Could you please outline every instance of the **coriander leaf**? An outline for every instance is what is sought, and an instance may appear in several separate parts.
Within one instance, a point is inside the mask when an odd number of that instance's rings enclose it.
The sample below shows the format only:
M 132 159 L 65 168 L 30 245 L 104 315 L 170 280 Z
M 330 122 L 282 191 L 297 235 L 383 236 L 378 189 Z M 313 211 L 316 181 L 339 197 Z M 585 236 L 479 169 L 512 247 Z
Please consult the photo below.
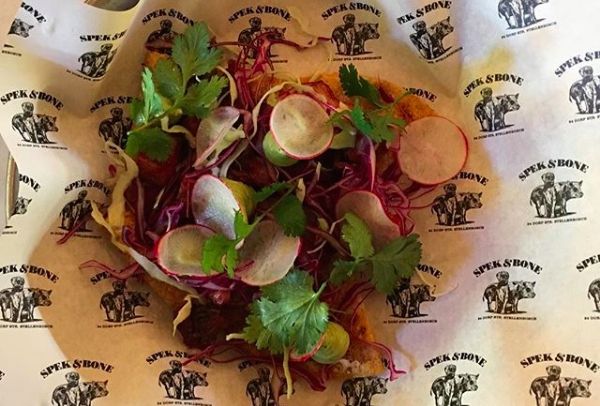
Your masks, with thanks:
M 361 96 L 373 104 L 377 105 L 381 105 L 381 100 L 379 90 L 366 79 L 358 75 L 356 68 L 353 64 L 348 65 L 342 64 L 339 69 L 339 76 L 341 84 L 345 94 L 350 97 L 357 96 Z
M 350 261 L 336 260 L 332 271 L 329 277 L 330 282 L 335 285 L 340 285 L 351 277 L 358 268 L 359 263 L 355 261 Z
M 147 122 L 147 118 L 144 114 L 144 101 L 138 98 L 134 98 L 130 105 L 130 115 L 136 127 L 137 126 L 141 126 Z
M 287 190 L 291 187 L 288 183 L 284 182 L 276 182 L 264 187 L 258 191 L 254 195 L 254 201 L 257 203 L 263 202 L 276 193 L 283 190 Z
M 142 74 L 142 85 L 141 83 L 144 105 L 142 114 L 143 118 L 143 122 L 145 123 L 165 112 L 164 111 L 162 100 L 160 96 L 156 91 L 153 79 L 153 73 L 147 68 L 145 68 Z
M 402 278 L 407 278 L 412 275 L 421 258 L 422 251 L 420 243 L 416 234 L 412 234 L 406 237 L 401 237 L 394 240 L 385 246 L 378 252 L 370 258 L 373 271 L 371 281 L 377 290 L 383 293 L 388 294 L 392 292 L 398 280 Z
M 237 239 L 240 240 L 246 238 L 253 230 L 256 224 L 248 224 L 246 221 L 242 212 L 238 210 L 235 214 L 234 221 L 234 229 Z
M 244 339 L 248 343 L 254 343 L 259 350 L 267 349 L 273 354 L 281 354 L 283 351 L 283 344 L 273 333 L 264 327 L 260 318 L 260 311 L 257 300 L 251 304 L 251 311 L 246 320 L 246 325 L 240 338 Z
M 239 254 L 236 248 L 236 244 L 230 244 L 225 255 L 225 266 L 227 274 L 230 278 L 234 278 L 235 274 L 235 269 L 238 263 L 239 259 Z
M 174 63 L 172 59 L 160 59 L 157 64 L 154 73 L 154 80 L 159 93 L 173 101 L 182 96 L 184 91 L 184 85 L 182 81 L 182 76 L 179 67 Z
M 181 69 L 184 86 L 188 81 L 193 75 L 200 76 L 211 71 L 217 67 L 221 57 L 221 50 L 210 47 L 210 34 L 207 26 L 204 22 L 200 22 L 187 29 L 182 35 L 175 37 L 172 50 L 172 57 L 174 61 Z
M 391 141 L 395 138 L 397 134 L 389 127 L 393 126 L 404 127 L 405 123 L 403 119 L 398 119 L 388 114 L 382 114 L 375 112 L 368 115 L 368 119 L 372 125 L 373 131 L 369 136 L 376 142 L 387 141 Z
M 284 231 L 285 235 L 297 237 L 303 234 L 306 226 L 307 219 L 300 200 L 294 195 L 287 195 L 274 207 L 273 214 L 278 224 L 281 225 Z
M 328 307 L 325 303 L 321 303 L 318 299 L 324 288 L 324 284 L 317 292 L 313 292 L 313 279 L 307 272 L 299 271 L 291 271 L 281 280 L 271 285 L 263 286 L 262 295 L 257 304 L 262 325 L 285 347 L 295 348 L 298 353 L 307 353 L 313 349 L 325 331 L 328 321 Z
M 224 270 L 223 261 L 223 257 L 229 257 L 230 249 L 232 245 L 235 250 L 235 242 L 220 234 L 215 234 L 205 241 L 202 247 L 202 268 L 205 273 L 208 274 L 212 271 L 222 272 Z
M 216 102 L 223 89 L 227 84 L 227 79 L 223 77 L 212 76 L 209 80 L 203 79 L 189 87 L 185 95 L 179 102 L 179 106 L 183 109 L 184 114 L 194 116 L 198 118 L 205 118 L 208 114 L 211 108 Z
M 162 162 L 168 159 L 172 152 L 174 142 L 172 137 L 163 132 L 160 128 L 148 128 L 130 132 L 127 139 L 125 150 L 128 155 L 135 157 L 139 154 L 142 153 L 152 160 Z
M 373 132 L 373 128 L 366 118 L 364 112 L 358 103 L 355 103 L 354 107 L 349 111 L 349 117 L 356 129 L 366 136 L 370 137 Z
M 353 213 L 349 212 L 344 215 L 345 223 L 342 227 L 342 237 L 346 243 L 348 243 L 352 257 L 358 260 L 370 257 L 374 254 L 374 249 L 372 243 L 372 235 L 366 223 L 359 217 Z

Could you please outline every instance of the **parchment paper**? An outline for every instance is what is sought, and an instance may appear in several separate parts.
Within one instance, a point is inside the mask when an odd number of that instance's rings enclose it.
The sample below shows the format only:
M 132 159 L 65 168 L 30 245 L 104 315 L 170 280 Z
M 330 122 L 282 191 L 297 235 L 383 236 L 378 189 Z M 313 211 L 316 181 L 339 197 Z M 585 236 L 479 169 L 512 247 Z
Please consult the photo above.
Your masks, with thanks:
M 0 57 L 0 132 L 21 170 L 18 209 L 0 238 L 0 303 L 4 309 L 0 326 L 0 405 L 72 405 L 76 380 L 93 405 L 267 405 L 256 368 L 238 364 L 216 365 L 198 363 L 185 368 L 190 377 L 196 370 L 205 386 L 195 386 L 195 399 L 172 399 L 174 388 L 164 383 L 186 351 L 178 337 L 172 337 L 170 312 L 145 286 L 128 281 L 126 289 L 142 303 L 118 322 L 110 308 L 110 293 L 123 288 L 102 274 L 79 270 L 79 264 L 93 259 L 118 267 L 128 263 L 109 244 L 105 234 L 93 223 L 63 246 L 56 245 L 86 200 L 107 201 L 107 161 L 99 128 L 115 108 L 125 109 L 129 97 L 137 95 L 145 40 L 167 18 L 178 33 L 194 21 L 205 20 L 220 40 L 236 40 L 243 30 L 251 30 L 250 21 L 281 28 L 286 38 L 306 41 L 291 13 L 300 10 L 310 32 L 335 39 L 302 54 L 285 48 L 276 48 L 277 69 L 308 74 L 329 61 L 332 71 L 342 62 L 353 62 L 364 74 L 376 75 L 413 89 L 440 113 L 456 121 L 466 131 L 471 155 L 460 177 L 413 203 L 425 206 L 437 197 L 437 205 L 413 212 L 426 251 L 408 308 L 392 297 L 373 296 L 369 301 L 371 320 L 380 340 L 393 348 L 396 361 L 408 374 L 394 382 L 368 378 L 332 383 L 324 393 L 313 393 L 300 383 L 288 405 L 538 405 L 558 394 L 559 405 L 600 405 L 600 344 L 600 283 L 598 217 L 600 167 L 598 141 L 600 51 L 597 43 L 600 3 L 581 0 L 530 0 L 341 2 L 328 0 L 244 2 L 228 0 L 182 1 L 144 0 L 126 12 L 105 11 L 76 0 L 27 0 L 21 4 Z M 14 320 L 10 292 L 19 286 L 24 276 L 25 288 L 39 296 L 31 320 L 26 314 Z M 458 208 L 450 218 L 445 210 L 449 200 Z M 354 29 L 354 45 L 347 45 L 346 34 Z

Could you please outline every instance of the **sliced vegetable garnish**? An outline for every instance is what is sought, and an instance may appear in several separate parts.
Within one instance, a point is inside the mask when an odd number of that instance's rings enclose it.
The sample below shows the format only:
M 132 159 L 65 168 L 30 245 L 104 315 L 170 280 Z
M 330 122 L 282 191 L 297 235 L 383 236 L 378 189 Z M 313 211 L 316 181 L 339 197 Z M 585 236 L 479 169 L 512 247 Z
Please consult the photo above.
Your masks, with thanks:
M 325 334 L 323 334 L 320 339 L 317 343 L 309 352 L 303 353 L 298 353 L 294 348 L 290 352 L 290 360 L 296 362 L 305 362 L 311 359 L 319 350 L 323 344 L 325 338 Z
M 363 220 L 367 225 L 373 236 L 373 245 L 377 248 L 382 246 L 401 235 L 401 231 L 397 224 L 392 221 L 387 215 L 378 196 L 368 191 L 353 191 L 346 194 L 339 199 L 336 205 L 336 214 L 339 219 L 347 213 L 352 212 Z
M 343 358 L 349 348 L 350 340 L 348 332 L 340 325 L 334 322 L 329 322 L 323 338 L 323 342 L 319 349 L 312 357 L 313 360 L 322 364 L 332 364 Z
M 468 150 L 467 140 L 462 130 L 449 120 L 443 117 L 434 116 L 422 118 L 411 123 L 405 128 L 406 133 L 401 136 L 398 156 L 399 164 L 403 172 L 412 180 L 427 185 L 434 185 L 444 183 L 456 175 L 463 167 L 466 161 Z
M 319 103 L 312 98 L 302 94 L 293 94 L 278 102 L 271 113 L 270 128 L 277 143 L 290 157 L 297 159 L 304 160 L 313 158 L 323 153 L 331 144 L 333 137 L 333 127 L 329 121 L 329 116 Z
M 240 273 L 240 279 L 244 282 L 250 285 L 259 286 L 270 284 L 279 280 L 285 276 L 292 267 L 300 249 L 300 239 L 296 237 L 289 237 L 285 235 L 283 229 L 275 221 L 266 220 L 257 224 L 253 231 L 246 239 L 240 251 L 240 262 L 244 264 L 248 264 L 246 269 Z
M 136 261 L 135 269 L 143 268 L 152 278 L 177 288 L 178 313 L 173 326 L 205 356 L 217 358 L 222 339 L 241 339 L 256 348 L 245 354 L 269 362 L 281 356 L 288 397 L 293 393 L 292 377 L 305 379 L 314 390 L 324 390 L 330 367 L 322 364 L 357 364 L 357 351 L 349 351 L 350 335 L 359 326 L 331 323 L 329 314 L 347 321 L 360 297 L 375 290 L 389 295 L 403 278 L 410 278 L 421 258 L 421 242 L 412 232 L 411 201 L 429 191 L 428 185 L 445 181 L 461 168 L 466 155 L 466 138 L 454 124 L 437 116 L 413 122 L 402 137 L 406 119 L 415 111 L 429 115 L 426 105 L 411 109 L 417 99 L 404 100 L 393 85 L 361 76 L 353 65 L 341 65 L 337 80 L 328 74 L 305 81 L 280 72 L 271 72 L 270 49 L 275 44 L 294 44 L 266 30 L 257 34 L 249 44 L 243 44 L 239 58 L 225 61 L 206 24 L 199 22 L 165 46 L 171 53 L 150 56 L 142 77 L 142 97 L 133 101 L 130 115 L 135 127 L 129 131 L 126 152 L 111 144 L 121 157 L 109 153 L 113 203 L 106 209 L 92 202 L 92 217 L 109 231 L 116 246 Z M 397 376 L 389 351 L 377 343 L 365 342 L 386 354 L 392 380 Z M 383 367 L 378 356 L 369 354 L 365 362 Z M 373 337 L 367 325 L 361 325 L 367 337 Z M 158 295 L 171 297 L 160 285 Z M 187 294 L 184 307 L 182 291 Z
M 206 275 L 201 266 L 202 260 L 202 248 L 206 240 L 215 233 L 206 227 L 197 225 L 189 225 L 180 227 L 169 232 L 163 236 L 159 242 L 157 249 L 157 258 L 160 265 L 170 273 L 178 275 Z
M 237 199 L 231 188 L 227 186 L 223 180 L 211 175 L 202 175 L 196 182 L 193 188 L 191 198 L 192 210 L 196 223 L 202 225 L 206 226 L 230 239 L 235 239 L 234 226 L 234 220 L 236 211 L 241 211 L 245 216 L 247 208 L 242 206 L 243 203 Z
M 196 134 L 196 146 L 197 158 L 194 166 L 198 168 L 203 166 L 204 163 L 210 158 L 213 153 L 221 151 L 231 144 L 232 140 L 226 140 L 227 136 L 232 132 L 234 124 L 238 120 L 240 113 L 238 109 L 231 107 L 219 107 L 211 112 L 206 118 L 201 121 Z
M 267 159 L 276 166 L 285 167 L 293 165 L 298 162 L 286 154 L 284 150 L 277 144 L 273 136 L 272 132 L 268 132 L 265 136 L 263 140 L 263 150 Z

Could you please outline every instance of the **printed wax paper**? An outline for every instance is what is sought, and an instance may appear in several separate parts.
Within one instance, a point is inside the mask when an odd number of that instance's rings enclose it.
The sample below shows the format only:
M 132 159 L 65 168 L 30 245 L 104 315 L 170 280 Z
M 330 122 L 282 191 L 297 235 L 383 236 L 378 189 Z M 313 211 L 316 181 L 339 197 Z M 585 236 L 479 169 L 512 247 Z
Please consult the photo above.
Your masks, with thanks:
M 301 54 L 281 46 L 274 47 L 275 69 L 300 75 L 353 62 L 363 74 L 384 78 L 412 90 L 440 114 L 450 118 L 465 130 L 470 153 L 465 168 L 454 179 L 412 203 L 416 207 L 412 215 L 424 245 L 424 255 L 408 294 L 400 288 L 389 297 L 374 294 L 368 301 L 369 317 L 380 341 L 392 348 L 396 363 L 408 373 L 392 383 L 385 376 L 332 381 L 325 392 L 312 392 L 300 381 L 290 401 L 282 397 L 281 405 L 396 405 L 419 406 L 484 405 L 600 405 L 600 245 L 598 241 L 600 192 L 599 128 L 600 108 L 600 48 L 598 44 L 600 3 L 587 0 L 319 1 L 143 0 L 127 11 L 106 11 L 77 0 L 25 0 L 19 6 L 0 56 L 0 133 L 19 166 L 19 190 L 14 212 L 0 238 L 0 405 L 272 405 L 265 382 L 273 372 L 241 362 L 222 365 L 201 360 L 176 370 L 190 352 L 172 332 L 171 312 L 148 287 L 131 279 L 124 287 L 102 272 L 78 269 L 81 263 L 93 259 L 119 269 L 130 262 L 110 246 L 106 234 L 91 220 L 64 245 L 57 245 L 91 201 L 107 203 L 111 194 L 104 141 L 128 127 L 127 103 L 139 93 L 139 77 L 147 39 L 185 30 L 196 21 L 206 21 L 219 41 L 237 41 L 270 27 L 289 39 L 305 44 L 313 33 L 331 39 Z M 113 298 L 125 290 L 130 299 L 126 312 L 116 317 Z M 185 385 L 174 378 L 180 372 L 186 375 Z M 23 291 L 32 299 L 23 304 Z

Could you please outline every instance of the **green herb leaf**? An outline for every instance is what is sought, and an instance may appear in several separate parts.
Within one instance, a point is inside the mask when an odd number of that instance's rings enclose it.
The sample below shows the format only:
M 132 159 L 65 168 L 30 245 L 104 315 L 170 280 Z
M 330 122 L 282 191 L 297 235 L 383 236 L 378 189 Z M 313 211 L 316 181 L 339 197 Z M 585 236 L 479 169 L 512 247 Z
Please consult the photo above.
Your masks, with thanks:
M 144 114 L 144 101 L 138 98 L 134 98 L 130 105 L 130 115 L 136 127 L 137 126 L 141 126 L 146 123 L 146 118 Z
M 184 114 L 194 116 L 198 118 L 205 118 L 216 102 L 223 89 L 227 84 L 227 79 L 223 77 L 213 76 L 209 80 L 203 79 L 189 87 L 184 97 L 178 103 L 183 110 Z
M 154 80 L 159 93 L 173 101 L 182 96 L 184 92 L 184 86 L 182 80 L 182 76 L 180 68 L 174 63 L 172 59 L 162 59 L 157 62 L 154 74 Z
M 338 260 L 334 262 L 333 269 L 329 277 L 329 281 L 333 284 L 339 286 L 347 280 L 351 278 L 358 268 L 359 263 L 355 261 L 348 261 Z
M 207 239 L 202 246 L 202 268 L 205 273 L 209 275 L 212 271 L 221 272 L 225 269 L 223 262 L 224 257 L 227 257 L 231 247 L 235 247 L 235 242 L 220 234 L 216 234 Z
M 210 47 L 210 34 L 207 26 L 204 22 L 200 22 L 187 29 L 182 35 L 176 37 L 173 44 L 172 53 L 172 57 L 175 62 L 181 69 L 184 87 L 192 76 L 201 76 L 215 69 L 219 62 L 221 57 L 221 50 Z
M 349 212 L 344 217 L 345 223 L 342 227 L 342 238 L 349 246 L 351 254 L 356 260 L 367 258 L 374 254 L 374 249 L 372 243 L 372 236 L 366 223 L 359 217 L 353 213 Z
M 281 354 L 283 351 L 283 344 L 273 333 L 264 327 L 260 318 L 260 310 L 257 300 L 251 304 L 251 311 L 246 320 L 246 326 L 243 330 L 242 334 L 238 337 L 251 344 L 255 344 L 258 350 L 268 350 L 273 354 Z
M 306 353 L 313 349 L 325 331 L 328 321 L 328 306 L 318 300 L 320 295 L 324 289 L 324 284 L 317 292 L 313 292 L 313 279 L 307 272 L 299 271 L 291 271 L 280 281 L 262 288 L 262 296 L 257 305 L 260 315 L 260 319 L 265 329 L 272 333 L 285 347 L 295 348 L 298 353 Z
M 416 267 L 421 259 L 422 251 L 421 244 L 418 239 L 420 237 L 414 233 L 406 237 L 401 237 L 394 240 L 385 246 L 378 252 L 370 258 L 373 271 L 371 280 L 376 289 L 381 292 L 387 294 L 392 292 L 398 280 L 411 277 Z
M 373 112 L 367 116 L 372 126 L 372 132 L 368 135 L 374 142 L 391 141 L 398 135 L 392 130 L 391 126 L 404 127 L 406 123 L 403 119 L 398 119 L 389 114 L 382 114 L 377 112 Z
M 144 106 L 142 112 L 143 122 L 145 123 L 165 112 L 164 111 L 162 100 L 160 96 L 157 92 L 153 80 L 153 73 L 147 68 L 145 68 L 142 74 L 142 90 Z
M 148 128 L 137 131 L 130 132 L 127 139 L 125 150 L 128 155 L 135 157 L 141 153 L 142 153 L 151 159 L 159 162 L 163 162 L 168 159 L 172 151 L 174 143 L 173 139 L 159 128 Z
M 294 195 L 287 195 L 273 208 L 273 214 L 278 224 L 282 226 L 284 233 L 288 236 L 301 236 L 304 232 L 306 225 L 307 219 L 300 200 Z
M 373 128 L 371 124 L 366 120 L 365 113 L 357 102 L 349 112 L 349 116 L 352 122 L 356 129 L 365 135 L 370 136 L 373 132 Z
M 353 64 L 348 65 L 342 64 L 339 69 L 339 76 L 341 84 L 345 94 L 350 97 L 359 96 L 364 98 L 374 105 L 381 106 L 381 97 L 378 89 L 367 80 L 359 75 L 356 68 Z
M 251 224 L 247 223 L 242 212 L 238 210 L 235 214 L 234 221 L 234 229 L 237 239 L 241 241 L 241 240 L 245 238 L 252 232 L 255 227 L 257 223 Z
M 254 195 L 254 200 L 257 204 L 266 200 L 276 193 L 283 190 L 288 190 L 292 186 L 285 182 L 276 182 L 264 187 L 258 191 Z
M 221 234 L 216 234 L 206 240 L 202 248 L 202 268 L 208 275 L 211 271 L 222 272 L 226 271 L 229 277 L 234 277 L 234 273 L 239 261 L 239 254 L 237 250 L 237 245 L 253 231 L 257 223 L 249 224 L 246 221 L 241 211 L 236 211 L 234 219 L 234 230 L 237 238 L 231 240 Z

